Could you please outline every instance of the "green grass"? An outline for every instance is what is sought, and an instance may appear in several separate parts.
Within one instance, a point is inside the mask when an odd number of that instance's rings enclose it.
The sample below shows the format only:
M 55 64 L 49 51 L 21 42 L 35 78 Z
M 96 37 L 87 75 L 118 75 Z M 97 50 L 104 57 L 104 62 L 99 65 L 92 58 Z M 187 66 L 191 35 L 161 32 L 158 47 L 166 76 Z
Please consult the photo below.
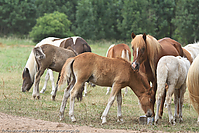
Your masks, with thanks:
M 59 110 L 60 108 L 64 90 L 59 90 L 57 93 L 56 101 L 52 101 L 50 93 L 51 91 L 51 86 L 50 81 L 48 84 L 46 93 L 40 95 L 42 99 L 38 100 L 33 100 L 32 95 L 32 89 L 28 92 L 25 93 L 21 92 L 22 80 L 21 76 L 24 67 L 28 58 L 33 45 L 29 45 L 30 40 L 24 41 L 28 43 L 19 44 L 18 41 L 14 42 L 10 42 L 6 39 L 0 38 L 0 69 L 0 112 L 2 112 L 18 116 L 28 117 L 36 119 L 40 119 L 50 121 L 59 121 Z M 68 116 L 69 102 L 68 100 L 64 116 L 66 117 L 62 122 L 69 124 L 78 125 L 85 125 L 93 127 L 101 128 L 114 129 L 127 129 L 139 131 L 154 131 L 175 132 L 179 131 L 186 132 L 190 131 L 193 132 L 199 132 L 198 124 L 196 123 L 197 119 L 197 114 L 190 104 L 188 96 L 188 92 L 185 93 L 185 101 L 183 109 L 183 117 L 184 121 L 182 124 L 178 123 L 174 126 L 168 125 L 168 115 L 166 107 L 164 111 L 163 119 L 161 119 L 158 125 L 140 125 L 138 120 L 139 116 L 144 115 L 144 113 L 138 104 L 138 100 L 134 93 L 129 89 L 127 96 L 123 96 L 124 92 L 122 93 L 123 97 L 122 112 L 125 123 L 121 124 L 117 122 L 117 105 L 115 101 L 108 114 L 107 119 L 107 124 L 101 126 L 101 120 L 100 118 L 106 106 L 109 96 L 105 95 L 106 91 L 106 87 L 102 87 L 96 86 L 95 88 L 89 87 L 88 90 L 88 95 L 84 97 L 82 102 L 75 101 L 75 114 L 77 121 L 76 123 L 72 123 Z M 103 56 L 105 56 L 107 48 L 113 43 L 117 44 L 122 42 L 107 41 L 103 40 L 99 41 L 94 41 L 88 40 L 93 52 Z M 41 88 L 44 82 L 44 76 L 42 76 L 40 87 Z M 54 73 L 55 80 L 57 76 L 57 73 Z M 174 106 L 172 103 L 172 109 L 174 113 Z

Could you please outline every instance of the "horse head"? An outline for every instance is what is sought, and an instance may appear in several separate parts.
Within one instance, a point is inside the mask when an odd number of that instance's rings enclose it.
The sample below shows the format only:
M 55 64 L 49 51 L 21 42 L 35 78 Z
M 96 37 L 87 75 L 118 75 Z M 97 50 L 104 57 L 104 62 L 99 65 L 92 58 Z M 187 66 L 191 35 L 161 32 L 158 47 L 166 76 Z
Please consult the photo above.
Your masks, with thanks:
M 33 83 L 30 76 L 29 69 L 28 68 L 24 68 L 24 70 L 22 74 L 23 83 L 22 86 L 22 92 L 29 91 L 33 84 Z
M 139 98 L 141 105 L 141 107 L 145 113 L 147 117 L 155 116 L 154 115 L 154 101 L 153 94 L 154 96 L 153 89 L 151 88 L 147 91 L 145 92 L 147 93 L 145 93 L 140 97 Z
M 146 36 L 145 32 L 143 35 L 138 35 L 136 36 L 133 32 L 131 35 L 132 39 L 131 44 L 133 52 L 133 59 L 132 68 L 135 70 L 139 70 L 139 67 L 142 62 L 144 62 L 147 58 L 147 47 L 146 40 Z

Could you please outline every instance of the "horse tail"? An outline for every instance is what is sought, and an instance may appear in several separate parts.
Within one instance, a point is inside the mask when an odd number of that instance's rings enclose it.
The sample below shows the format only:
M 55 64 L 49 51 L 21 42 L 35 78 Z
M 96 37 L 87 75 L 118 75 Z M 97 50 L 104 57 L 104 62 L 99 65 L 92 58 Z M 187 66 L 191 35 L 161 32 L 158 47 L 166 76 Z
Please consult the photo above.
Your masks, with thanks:
M 158 63 L 157 70 L 157 99 L 162 98 L 163 94 L 164 94 L 165 86 L 166 81 L 168 76 L 168 68 L 165 63 L 160 60 Z
M 33 47 L 33 52 L 36 60 L 40 60 L 46 58 L 46 57 L 41 47 L 39 46 L 34 48 Z
M 58 83 L 58 87 L 59 89 L 63 88 L 63 87 L 66 83 L 68 80 L 69 82 L 71 75 L 73 79 L 74 77 L 73 70 L 72 65 L 73 67 L 73 63 L 75 60 L 75 58 L 73 57 L 69 58 L 68 58 L 65 63 L 63 67 L 62 68 L 59 82 Z
M 197 56 L 197 57 L 193 62 L 189 69 L 187 76 L 187 78 L 186 82 L 189 94 L 190 100 L 191 103 L 194 108 L 198 114 L 199 116 L 199 88 L 198 90 L 199 86 L 199 67 L 198 69 L 199 61 L 198 63 L 199 59 L 199 56 Z

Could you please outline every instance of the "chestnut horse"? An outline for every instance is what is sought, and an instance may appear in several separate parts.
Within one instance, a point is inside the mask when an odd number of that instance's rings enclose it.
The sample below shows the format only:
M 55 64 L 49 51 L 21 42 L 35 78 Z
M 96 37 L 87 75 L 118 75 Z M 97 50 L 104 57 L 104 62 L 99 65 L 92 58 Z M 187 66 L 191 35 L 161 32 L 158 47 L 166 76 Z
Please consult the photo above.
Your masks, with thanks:
M 71 37 L 62 39 L 53 37 L 49 37 L 44 39 L 35 46 L 36 47 L 40 46 L 44 44 L 50 44 L 55 46 L 60 47 L 68 48 L 69 46 L 73 48 L 78 54 L 80 54 L 84 52 L 91 52 L 91 48 L 90 47 L 84 39 L 80 37 Z M 34 82 L 34 77 L 37 71 L 37 66 L 33 52 L 32 50 L 31 53 L 26 64 L 25 68 L 24 68 L 22 76 L 23 80 L 22 89 L 23 92 L 28 91 L 30 90 Z M 52 90 L 51 94 L 53 95 L 55 90 L 54 80 L 53 73 L 51 69 L 48 69 L 45 78 L 45 82 L 43 87 L 40 93 L 44 93 L 46 89 L 48 79 L 50 78 L 52 85 Z
M 66 49 L 59 47 L 57 47 L 53 45 L 49 44 L 44 44 L 40 46 L 34 48 L 33 51 L 37 65 L 37 67 L 38 71 L 36 72 L 35 81 L 33 89 L 33 93 L 32 95 L 35 100 L 35 98 L 39 99 L 40 98 L 39 91 L 39 86 L 40 78 L 43 74 L 46 69 L 50 69 L 57 72 L 61 72 L 61 70 L 65 62 L 68 58 L 76 56 L 78 54 L 73 50 Z M 57 90 L 57 85 L 54 92 L 52 95 L 52 99 L 55 100 L 55 98 Z M 59 79 L 60 74 L 58 77 L 58 81 Z
M 102 124 L 106 123 L 106 118 L 107 114 L 115 99 L 117 96 L 117 103 L 118 109 L 117 113 L 118 121 L 123 121 L 122 116 L 121 110 L 122 98 L 121 93 L 121 89 L 128 86 L 132 89 L 140 101 L 142 108 L 146 115 L 150 117 L 154 114 L 152 106 L 153 106 L 152 95 L 153 91 L 149 84 L 145 75 L 144 75 L 139 72 L 134 71 L 132 68 L 131 63 L 122 58 L 109 58 L 100 56 L 93 53 L 83 53 L 73 58 L 69 58 L 64 65 L 61 72 L 61 76 L 58 84 L 59 88 L 64 86 L 68 78 L 72 75 L 73 79 L 67 88 L 65 89 L 62 104 L 60 110 L 60 119 L 62 120 L 64 117 L 64 112 L 66 105 L 67 100 L 70 95 L 70 101 L 69 116 L 74 123 L 76 120 L 74 114 L 74 99 L 77 94 L 80 90 L 84 83 L 89 81 L 97 85 L 102 86 L 113 87 L 109 98 L 108 103 L 103 113 L 101 118 L 102 120 Z
M 128 45 L 127 45 L 123 43 L 121 44 L 116 44 L 118 45 L 113 44 L 110 46 L 106 54 L 106 57 L 115 58 L 120 57 L 125 59 L 130 62 L 131 62 L 131 51 Z M 127 86 L 125 90 L 125 95 L 127 95 L 128 90 Z M 110 89 L 110 87 L 108 87 L 107 90 L 106 95 L 109 93 Z
M 181 44 L 172 39 L 168 38 L 164 38 L 157 41 L 153 36 L 144 34 L 136 35 L 133 33 L 131 34 L 132 40 L 131 44 L 133 51 L 133 56 L 134 56 L 132 65 L 133 69 L 138 71 L 139 69 L 147 75 L 148 81 L 148 82 L 152 82 L 154 90 L 154 94 L 153 99 L 154 103 L 152 104 L 155 104 L 155 96 L 157 88 L 156 73 L 157 64 L 159 60 L 162 56 L 168 55 L 179 56 L 183 56 L 184 54 L 182 49 Z M 166 90 L 165 93 L 162 99 L 161 108 L 159 114 L 161 118 L 163 111 L 164 100 L 165 102 Z
M 193 62 L 190 67 L 187 75 L 187 81 L 186 81 L 188 89 L 190 100 L 192 105 L 198 114 L 198 118 L 197 122 L 199 125 L 199 66 L 198 68 L 199 64 L 199 55 L 198 55 Z

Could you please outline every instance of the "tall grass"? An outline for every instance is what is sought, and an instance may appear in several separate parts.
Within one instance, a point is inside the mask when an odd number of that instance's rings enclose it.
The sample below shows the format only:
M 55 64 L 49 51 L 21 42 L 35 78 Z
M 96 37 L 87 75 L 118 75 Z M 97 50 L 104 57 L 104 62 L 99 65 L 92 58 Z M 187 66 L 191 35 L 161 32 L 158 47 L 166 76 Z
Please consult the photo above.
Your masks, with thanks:
M 37 119 L 41 119 L 51 121 L 59 121 L 59 110 L 60 108 L 64 90 L 59 90 L 57 93 L 56 101 L 52 101 L 50 93 L 51 91 L 51 87 L 50 82 L 47 87 L 47 91 L 43 94 L 40 94 L 42 99 L 38 100 L 33 100 L 32 95 L 32 89 L 28 92 L 25 93 L 21 92 L 22 80 L 21 76 L 24 67 L 29 56 L 30 52 L 33 47 L 27 43 L 32 40 L 25 41 L 18 39 L 21 41 L 12 41 L 15 39 L 6 39 L 0 38 L 0 43 L 2 44 L 0 47 L 0 90 L 0 111 L 9 114 Z M 164 109 L 164 113 L 163 118 L 158 125 L 140 125 L 138 120 L 139 116 L 144 115 L 144 113 L 138 104 L 138 99 L 133 92 L 129 89 L 127 96 L 124 96 L 124 92 L 122 92 L 123 98 L 122 110 L 123 116 L 125 123 L 121 124 L 117 122 L 117 105 L 115 101 L 108 114 L 107 119 L 107 124 L 101 126 L 101 120 L 100 118 L 104 109 L 105 109 L 109 96 L 105 95 L 106 91 L 106 87 L 102 87 L 96 86 L 95 88 L 89 87 L 88 90 L 88 95 L 84 97 L 82 102 L 75 101 L 75 115 L 77 119 L 77 123 L 72 123 L 68 115 L 69 106 L 68 102 L 65 112 L 65 118 L 62 122 L 70 124 L 79 125 L 85 125 L 93 127 L 101 128 L 118 129 L 129 129 L 139 131 L 155 131 L 159 130 L 167 132 L 175 132 L 179 131 L 186 132 L 190 131 L 193 132 L 199 132 L 198 124 L 196 124 L 197 118 L 197 114 L 194 110 L 190 105 L 188 94 L 186 91 L 185 96 L 185 101 L 183 109 L 183 116 L 184 122 L 181 124 L 177 122 L 176 126 L 171 126 L 168 122 L 168 116 L 167 109 Z M 105 41 L 107 40 L 95 41 L 88 40 L 93 52 L 103 56 L 105 56 L 107 48 L 113 43 L 117 44 L 123 42 Z M 40 84 L 40 88 L 42 87 L 44 80 L 44 76 L 42 76 Z M 57 76 L 57 73 L 54 73 L 55 80 Z M 172 103 L 172 109 L 174 112 L 174 106 Z M 27 42 L 19 44 L 18 42 Z

